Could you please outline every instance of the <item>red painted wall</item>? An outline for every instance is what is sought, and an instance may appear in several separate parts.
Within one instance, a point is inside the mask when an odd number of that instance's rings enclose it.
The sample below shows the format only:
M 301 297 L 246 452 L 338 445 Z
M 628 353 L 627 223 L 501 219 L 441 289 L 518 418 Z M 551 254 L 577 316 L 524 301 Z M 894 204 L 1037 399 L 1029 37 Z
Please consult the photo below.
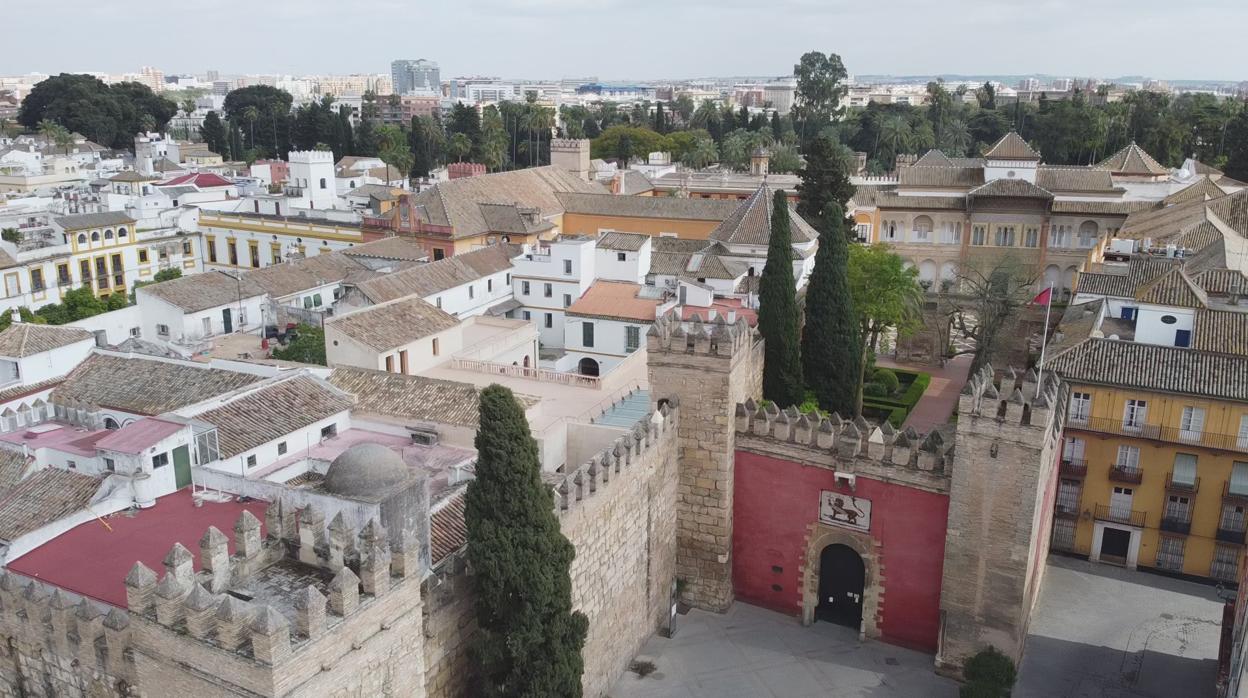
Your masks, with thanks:
M 820 490 L 848 492 L 848 488 L 835 482 L 833 471 L 737 450 L 735 460 L 733 578 L 737 599 L 792 615 L 802 614 L 802 574 L 799 569 L 805 564 L 806 542 L 810 524 L 817 522 Z M 947 496 L 858 476 L 854 495 L 872 500 L 871 537 L 878 542 L 884 577 L 880 629 L 882 638 L 891 643 L 935 653 L 939 630 L 939 608 L 948 508 Z

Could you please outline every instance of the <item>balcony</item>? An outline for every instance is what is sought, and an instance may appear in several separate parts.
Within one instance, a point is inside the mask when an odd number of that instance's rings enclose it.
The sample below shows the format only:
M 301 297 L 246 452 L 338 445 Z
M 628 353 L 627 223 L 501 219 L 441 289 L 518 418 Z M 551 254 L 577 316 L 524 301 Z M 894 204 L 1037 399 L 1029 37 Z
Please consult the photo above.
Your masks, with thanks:
M 1112 464 L 1109 470 L 1109 479 L 1112 481 L 1130 484 L 1140 484 L 1142 481 L 1142 470 L 1137 467 L 1131 467 L 1118 464 Z
M 1179 428 L 1148 424 L 1129 425 L 1118 419 L 1109 419 L 1089 417 L 1080 418 L 1070 417 L 1065 424 L 1068 428 L 1091 432 L 1127 436 L 1171 443 L 1199 446 L 1219 450 L 1248 453 L 1248 439 L 1242 439 L 1236 434 L 1221 434 L 1210 432 L 1195 432 Z
M 1217 530 L 1215 537 L 1218 541 L 1240 545 L 1245 545 L 1245 533 L 1244 529 L 1224 528 L 1220 526 Z
M 1067 458 L 1062 458 L 1060 465 L 1060 474 L 1064 476 L 1073 477 L 1085 477 L 1087 470 L 1087 463 L 1085 459 Z
M 1159 525 L 1160 530 L 1175 533 L 1183 534 L 1185 535 L 1190 533 L 1191 523 L 1190 517 L 1186 518 L 1167 516 L 1163 516 Z
M 1057 517 L 1062 518 L 1073 519 L 1078 518 L 1080 513 L 1077 503 L 1064 503 L 1059 501 L 1055 505 L 1054 512 Z
M 1192 482 L 1175 482 L 1172 478 L 1174 473 L 1167 473 L 1166 482 L 1165 486 L 1168 491 L 1179 493 L 1189 493 L 1193 494 L 1199 491 L 1200 477 L 1195 477 Z
M 1138 511 L 1097 504 L 1094 511 L 1094 518 L 1098 520 L 1119 523 L 1142 528 L 1145 524 L 1146 518 L 1146 513 L 1142 511 Z

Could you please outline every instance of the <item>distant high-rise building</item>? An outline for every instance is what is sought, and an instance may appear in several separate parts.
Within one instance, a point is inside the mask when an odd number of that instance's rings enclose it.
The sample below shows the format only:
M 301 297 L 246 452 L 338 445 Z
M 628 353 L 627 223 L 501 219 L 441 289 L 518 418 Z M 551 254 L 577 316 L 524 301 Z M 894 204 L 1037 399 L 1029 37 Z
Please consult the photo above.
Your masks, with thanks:
M 439 92 L 441 88 L 439 67 L 436 62 L 423 59 L 416 60 L 394 60 L 391 65 L 392 87 L 395 94 L 402 95 L 417 92 Z

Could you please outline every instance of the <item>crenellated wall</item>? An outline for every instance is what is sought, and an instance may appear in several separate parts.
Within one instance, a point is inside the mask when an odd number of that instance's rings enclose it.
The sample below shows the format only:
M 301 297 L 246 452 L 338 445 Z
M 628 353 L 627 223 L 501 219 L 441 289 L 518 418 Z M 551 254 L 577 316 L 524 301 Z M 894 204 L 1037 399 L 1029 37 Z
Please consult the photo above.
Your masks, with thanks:
M 957 463 L 952 473 L 951 496 L 941 600 L 943 627 L 938 669 L 958 674 L 965 659 L 991 644 L 1017 661 L 1021 656 L 1029 621 L 1043 577 L 1051 527 L 1052 499 L 1055 493 L 1063 411 L 1052 406 L 1064 404 L 1064 385 L 1050 373 L 1041 386 L 1034 371 L 1020 372 L 1010 368 L 999 375 L 988 365 L 969 379 L 959 399 L 957 431 Z

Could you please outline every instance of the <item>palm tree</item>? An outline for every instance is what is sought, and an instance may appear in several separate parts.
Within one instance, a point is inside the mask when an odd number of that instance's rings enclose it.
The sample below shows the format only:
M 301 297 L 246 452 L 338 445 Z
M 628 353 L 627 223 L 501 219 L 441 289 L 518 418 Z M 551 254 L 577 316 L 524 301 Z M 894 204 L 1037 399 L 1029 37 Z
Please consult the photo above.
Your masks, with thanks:
M 706 98 L 697 108 L 692 116 L 690 124 L 693 128 L 706 129 L 710 123 L 718 118 L 719 111 L 714 101 Z
M 965 122 L 960 119 L 952 119 L 945 124 L 942 134 L 942 147 L 949 153 L 959 156 L 964 156 L 971 144 L 973 138 Z
M 58 123 L 48 119 L 44 119 L 39 122 L 37 127 L 39 131 L 49 145 L 54 144 L 58 147 L 64 148 L 65 155 L 69 153 L 69 148 L 73 143 L 73 138 L 71 133 L 65 127 Z
M 449 154 L 453 157 L 455 157 L 457 162 L 462 162 L 464 157 L 470 153 L 472 145 L 471 140 L 466 134 L 460 133 L 455 133 L 450 139 L 447 148 Z
M 719 152 L 713 140 L 705 137 L 696 140 L 692 147 L 683 157 L 683 163 L 687 166 L 694 169 L 702 169 L 717 161 L 719 157 Z
M 904 116 L 895 115 L 887 118 L 880 124 L 880 138 L 883 144 L 889 146 L 894 157 L 908 148 L 912 136 L 912 132 L 909 122 Z
M 192 115 L 196 109 L 195 100 L 188 97 L 180 104 L 183 111 L 188 117 Z
M 540 133 L 544 133 L 549 136 L 555 123 L 552 111 L 548 108 L 538 106 L 534 118 L 534 124 Z M 541 165 L 540 145 L 543 139 L 539 136 L 537 142 L 537 156 L 538 160 L 537 165 Z
M 242 118 L 249 123 L 250 131 L 250 147 L 254 149 L 255 145 L 254 140 L 254 126 L 259 117 L 259 110 L 254 106 L 248 106 L 243 111 Z

